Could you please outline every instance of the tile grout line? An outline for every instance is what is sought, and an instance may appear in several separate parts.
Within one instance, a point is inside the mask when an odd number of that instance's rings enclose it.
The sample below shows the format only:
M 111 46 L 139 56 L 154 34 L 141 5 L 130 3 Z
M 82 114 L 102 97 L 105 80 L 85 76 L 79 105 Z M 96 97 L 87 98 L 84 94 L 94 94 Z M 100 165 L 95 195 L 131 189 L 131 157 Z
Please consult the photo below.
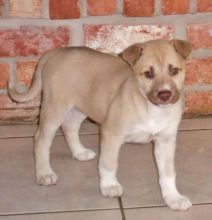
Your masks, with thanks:
M 91 209 L 84 209 L 68 210 L 48 211 L 26 212 L 10 213 L 6 213 L 0 214 L 0 217 L 15 216 L 20 216 L 35 215 L 52 214 L 70 213 L 89 212 L 93 212 L 110 211 L 119 210 L 119 207 L 115 208 L 116 207 L 112 208 L 103 208 L 95 209 L 97 208 Z
M 105 208 L 95 209 L 89 209 L 69 210 L 51 211 L 44 211 L 32 212 L 14 213 L 10 213 L 0 214 L 0 217 L 17 216 L 26 215 L 24 216 L 30 215 L 34 215 L 51 214 L 69 213 L 86 212 L 92 212 L 105 211 L 120 210 L 121 207 L 122 207 L 124 215 L 124 219 L 123 217 L 122 220 L 126 220 L 126 218 L 124 210 L 142 209 L 161 208 L 169 208 L 165 205 L 159 205 L 151 206 L 153 205 L 147 206 L 143 206 L 129 207 L 123 208 L 123 204 L 121 198 L 122 197 L 118 197 L 119 206 L 121 206 L 118 208 L 109 208 L 103 209 Z M 194 203 L 191 205 L 196 206 L 212 205 L 212 202 L 204 202 L 202 203 Z
M 126 220 L 126 218 L 124 210 L 122 201 L 121 197 L 118 197 L 118 201 L 120 209 L 122 220 Z
M 165 205 L 156 205 L 142 206 L 128 207 L 124 208 L 124 210 L 128 210 L 139 209 L 150 209 L 161 208 L 165 208 L 170 209 L 167 205 L 163 204 Z M 197 206 L 212 205 L 212 202 L 201 202 L 199 203 L 192 203 L 193 208 L 195 206 Z M 192 210 L 192 207 L 191 208 Z
M 34 138 L 34 135 L 29 135 L 27 136 L 9 136 L 1 137 L 0 135 L 0 139 L 18 139 L 21 138 L 19 139 L 24 138 Z M 83 133 L 79 135 L 82 136 L 89 135 L 92 136 L 99 135 L 99 133 Z M 60 137 L 65 135 L 58 133 L 60 134 L 56 134 L 55 137 Z
M 195 129 L 184 129 L 178 130 L 179 133 L 184 132 L 189 132 L 202 131 L 207 131 L 212 130 L 212 128 L 199 128 Z

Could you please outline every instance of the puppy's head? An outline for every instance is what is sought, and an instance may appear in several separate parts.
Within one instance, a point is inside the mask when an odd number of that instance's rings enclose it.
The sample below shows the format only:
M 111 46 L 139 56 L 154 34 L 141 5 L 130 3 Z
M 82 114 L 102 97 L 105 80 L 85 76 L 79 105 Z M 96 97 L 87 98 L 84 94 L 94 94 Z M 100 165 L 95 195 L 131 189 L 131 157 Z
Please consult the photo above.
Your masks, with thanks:
M 140 43 L 134 44 L 129 47 L 122 52 L 119 56 L 123 58 L 132 68 L 136 78 L 140 90 L 153 104 L 158 105 L 165 105 L 177 102 L 180 96 L 183 87 L 185 75 L 185 62 L 191 51 L 191 46 L 189 42 L 181 40 L 155 40 L 144 43 Z

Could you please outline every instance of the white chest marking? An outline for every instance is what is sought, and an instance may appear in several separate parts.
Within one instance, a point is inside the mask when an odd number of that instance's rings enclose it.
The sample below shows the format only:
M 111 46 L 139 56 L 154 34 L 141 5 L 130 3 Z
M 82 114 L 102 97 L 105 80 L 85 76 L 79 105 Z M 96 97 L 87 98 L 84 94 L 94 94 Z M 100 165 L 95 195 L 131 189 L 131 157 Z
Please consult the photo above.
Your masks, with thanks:
M 145 143 L 150 141 L 154 139 L 154 138 L 161 129 L 160 130 L 160 126 L 158 126 L 153 122 L 155 121 L 150 120 L 147 122 L 143 122 L 136 124 L 129 128 L 126 139 L 127 143 L 128 142 Z
M 135 123 L 130 126 L 127 130 L 126 141 L 127 142 L 145 143 L 151 141 L 158 135 L 163 132 L 164 132 L 168 131 L 172 129 L 176 130 L 177 128 L 178 123 L 180 119 L 180 111 L 177 107 L 177 105 L 174 109 L 173 106 L 165 108 L 155 107 L 157 106 L 151 106 L 151 108 L 149 108 L 149 111 L 145 117 L 140 119 Z

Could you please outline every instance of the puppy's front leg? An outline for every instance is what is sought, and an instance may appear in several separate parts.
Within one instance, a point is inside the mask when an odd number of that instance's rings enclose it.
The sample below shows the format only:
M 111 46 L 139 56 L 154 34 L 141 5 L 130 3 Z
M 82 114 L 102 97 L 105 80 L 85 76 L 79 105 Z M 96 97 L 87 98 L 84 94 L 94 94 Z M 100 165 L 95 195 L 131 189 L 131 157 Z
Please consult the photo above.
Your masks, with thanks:
M 174 161 L 175 156 L 176 140 L 176 135 L 174 134 L 167 136 L 161 136 L 155 140 L 155 156 L 159 174 L 159 181 L 161 189 L 162 195 L 167 205 L 171 208 L 175 210 L 185 210 L 191 207 L 192 205 L 188 198 L 184 196 L 179 193 L 176 187 L 176 175 Z
M 117 197 L 122 195 L 123 193 L 123 189 L 117 179 L 118 160 L 119 152 L 121 146 L 123 142 L 122 141 L 122 137 L 113 135 L 109 132 L 105 131 L 102 131 L 101 140 L 101 150 L 99 162 L 100 185 L 100 187 L 101 191 L 104 196 L 113 197 Z

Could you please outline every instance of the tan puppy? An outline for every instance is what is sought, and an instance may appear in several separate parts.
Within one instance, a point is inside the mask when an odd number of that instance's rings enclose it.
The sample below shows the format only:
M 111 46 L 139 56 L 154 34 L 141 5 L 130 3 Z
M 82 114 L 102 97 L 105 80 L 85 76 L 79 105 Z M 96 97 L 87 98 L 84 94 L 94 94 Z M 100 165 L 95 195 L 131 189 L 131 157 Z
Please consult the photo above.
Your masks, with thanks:
M 19 102 L 26 102 L 32 99 L 42 90 L 42 104 L 39 127 L 35 137 L 35 155 L 37 182 L 42 185 L 52 185 L 56 183 L 57 177 L 50 165 L 49 154 L 51 143 L 57 129 L 61 126 L 74 157 L 80 160 L 89 160 L 95 158 L 95 153 L 81 145 L 79 138 L 79 129 L 82 122 L 87 116 L 101 125 L 101 153 L 99 161 L 100 187 L 103 195 L 111 197 L 122 195 L 123 191 L 122 187 L 118 181 L 116 175 L 118 167 L 118 156 L 121 145 L 125 142 L 144 142 L 155 141 L 155 156 L 159 173 L 159 181 L 163 198 L 169 207 L 178 210 L 184 210 L 191 207 L 191 202 L 184 196 L 179 193 L 176 187 L 174 160 L 177 129 L 182 115 L 182 92 L 185 73 L 185 61 L 191 51 L 190 43 L 179 40 L 156 40 L 143 43 L 137 43 L 126 49 L 117 57 L 92 50 L 84 47 L 56 49 L 46 53 L 40 60 L 36 70 L 34 81 L 29 91 L 21 94 L 17 92 L 13 80 L 9 84 L 9 92 L 12 98 Z

